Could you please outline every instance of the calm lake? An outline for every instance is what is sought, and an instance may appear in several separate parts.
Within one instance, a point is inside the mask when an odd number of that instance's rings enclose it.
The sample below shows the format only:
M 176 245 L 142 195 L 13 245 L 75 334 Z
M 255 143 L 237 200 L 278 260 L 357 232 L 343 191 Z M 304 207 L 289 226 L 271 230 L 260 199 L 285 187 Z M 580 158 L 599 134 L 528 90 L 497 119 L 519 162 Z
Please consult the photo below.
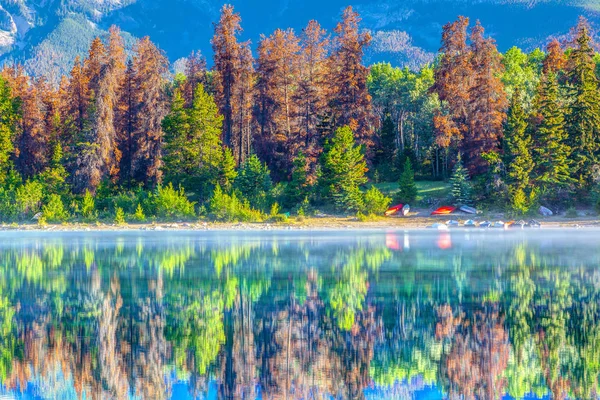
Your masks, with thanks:
M 600 231 L 508 231 L 458 230 L 450 232 L 425 231 L 271 232 L 108 232 L 66 233 L 0 232 L 0 398 L 65 399 L 530 399 L 598 398 L 600 370 Z

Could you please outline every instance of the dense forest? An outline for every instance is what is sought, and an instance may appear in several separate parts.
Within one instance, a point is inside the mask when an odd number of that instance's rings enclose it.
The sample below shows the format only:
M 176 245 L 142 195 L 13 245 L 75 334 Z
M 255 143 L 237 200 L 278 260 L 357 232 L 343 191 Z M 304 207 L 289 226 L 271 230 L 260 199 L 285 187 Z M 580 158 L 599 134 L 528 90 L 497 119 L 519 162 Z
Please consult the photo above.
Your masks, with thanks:
M 578 204 L 595 207 L 600 197 L 600 57 L 596 52 L 593 28 L 582 18 L 566 39 L 550 41 L 546 49 L 525 53 L 515 46 L 502 55 L 477 21 L 471 28 L 468 17 L 444 25 L 440 53 L 435 62 L 416 71 L 379 64 L 365 67 L 362 57 L 372 37 L 360 27 L 360 16 L 349 6 L 333 32 L 327 32 L 314 20 L 300 33 L 281 29 L 261 38 L 254 55 L 249 41 L 241 41 L 241 19 L 231 6 L 223 6 L 212 40 L 214 59 L 210 70 L 202 55 L 194 51 L 186 60 L 185 73 L 172 74 L 165 54 L 147 38 L 140 39 L 129 53 L 118 27 L 93 41 L 86 59 L 76 59 L 72 70 L 56 87 L 43 77 L 29 77 L 19 65 L 5 66 L 0 75 L 0 218 L 6 222 L 29 220 L 35 216 L 46 222 L 113 220 L 117 223 L 150 219 L 191 219 L 201 216 L 224 221 L 282 219 L 284 210 L 301 216 L 319 209 L 344 214 L 381 214 L 392 201 L 373 184 L 381 182 L 398 182 L 397 202 L 413 202 L 416 198 L 415 178 L 452 181 L 451 203 L 476 203 L 524 215 L 543 204 L 561 208 Z

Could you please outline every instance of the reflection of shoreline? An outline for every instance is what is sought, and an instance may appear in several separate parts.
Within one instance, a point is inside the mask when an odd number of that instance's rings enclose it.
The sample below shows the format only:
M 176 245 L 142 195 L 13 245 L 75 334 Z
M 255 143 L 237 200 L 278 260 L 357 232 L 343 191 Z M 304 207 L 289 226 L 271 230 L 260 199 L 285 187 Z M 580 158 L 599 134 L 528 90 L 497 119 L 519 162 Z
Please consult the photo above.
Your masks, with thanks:
M 399 218 L 378 218 L 367 221 L 360 221 L 353 217 L 306 218 L 299 220 L 291 219 L 287 222 L 275 223 L 266 222 L 262 223 L 230 223 L 208 222 L 201 221 L 193 223 L 187 222 L 161 222 L 142 224 L 131 224 L 119 226 L 112 224 L 72 224 L 50 225 L 41 227 L 36 224 L 26 224 L 14 225 L 0 224 L 0 232 L 21 232 L 25 231 L 54 232 L 129 231 L 160 231 L 164 230 L 173 231 L 248 231 L 283 230 L 309 230 L 320 231 L 343 230 L 361 230 L 420 229 L 425 229 L 436 223 L 445 223 L 449 216 L 440 218 L 412 216 Z M 541 219 L 543 229 L 581 229 L 600 230 L 600 220 L 596 217 L 569 219 L 561 217 Z M 496 220 L 507 220 L 501 214 L 487 219 Z M 457 217 L 453 218 L 463 222 L 468 219 L 466 215 L 464 218 Z

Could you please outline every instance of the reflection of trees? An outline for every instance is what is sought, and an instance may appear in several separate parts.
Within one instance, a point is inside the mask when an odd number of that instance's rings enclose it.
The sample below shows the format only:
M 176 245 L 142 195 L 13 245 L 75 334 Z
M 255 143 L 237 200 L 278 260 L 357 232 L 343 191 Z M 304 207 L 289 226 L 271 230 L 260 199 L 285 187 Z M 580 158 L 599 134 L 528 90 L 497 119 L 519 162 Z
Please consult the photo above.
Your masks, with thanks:
M 450 398 L 478 399 L 500 399 L 505 392 L 506 381 L 503 376 L 508 363 L 509 351 L 508 335 L 504 328 L 504 320 L 498 310 L 497 305 L 489 304 L 482 310 L 477 310 L 468 318 L 464 319 L 452 335 L 450 351 L 444 361 L 444 375 L 448 382 Z
M 555 398 L 595 398 L 598 394 L 600 363 L 600 272 L 595 271 L 600 257 L 520 239 L 507 246 L 483 247 L 453 239 L 453 248 L 443 251 L 416 235 L 410 246 L 394 252 L 384 247 L 383 237 L 334 241 L 307 240 L 300 243 L 283 238 L 198 241 L 188 238 L 165 237 L 159 241 L 124 237 L 117 242 L 74 237 L 68 240 L 34 239 L 31 245 L 10 246 L 0 250 L 0 378 L 7 389 L 20 391 L 32 384 L 54 397 L 119 398 L 132 396 L 161 399 L 169 396 L 174 378 L 188 383 L 192 396 L 207 396 L 210 387 L 217 387 L 221 398 L 255 397 L 259 386 L 264 398 L 363 398 L 367 387 L 396 389 L 402 385 L 409 392 L 433 384 L 451 398 L 495 399 L 507 394 L 519 399 L 532 393 Z M 577 263 L 563 254 L 578 255 Z

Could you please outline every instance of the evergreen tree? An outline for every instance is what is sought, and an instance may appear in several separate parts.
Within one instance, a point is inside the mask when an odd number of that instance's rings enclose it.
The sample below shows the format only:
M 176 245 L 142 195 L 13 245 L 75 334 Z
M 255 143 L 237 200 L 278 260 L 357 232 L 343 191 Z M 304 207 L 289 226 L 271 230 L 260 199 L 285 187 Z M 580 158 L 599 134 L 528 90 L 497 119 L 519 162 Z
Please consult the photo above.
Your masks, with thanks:
M 165 177 L 168 181 L 178 186 L 182 186 L 189 192 L 196 192 L 200 198 L 208 197 L 218 182 L 224 155 L 223 148 L 220 138 L 222 123 L 222 119 L 212 96 L 206 92 L 203 85 L 199 84 L 193 97 L 193 102 L 190 108 L 185 109 L 185 100 L 179 90 L 175 90 L 171 107 L 171 111 L 163 121 L 163 128 L 165 135 L 164 157 L 163 157 Z
M 237 173 L 235 159 L 232 152 L 230 148 L 224 146 L 223 152 L 223 156 L 220 167 L 219 172 L 219 186 L 224 190 L 228 192 L 232 189 L 233 184 L 237 176 Z
M 567 134 L 565 130 L 564 115 L 559 96 L 559 88 L 556 74 L 550 72 L 543 79 L 540 89 L 537 113 L 541 116 L 541 120 L 534 134 L 534 159 L 536 180 L 547 189 L 566 186 L 571 183 L 569 157 L 571 150 L 567 143 Z
M 165 117 L 162 122 L 162 127 L 165 134 L 164 154 L 163 159 L 164 163 L 163 170 L 165 181 L 173 183 L 177 187 L 183 185 L 188 192 L 191 188 L 183 182 L 192 174 L 191 169 L 194 167 L 191 152 L 191 146 L 188 146 L 189 134 L 190 130 L 188 113 L 185 107 L 185 101 L 180 90 L 175 88 L 172 98 L 170 111 Z
M 530 182 L 530 177 L 534 167 L 531 151 L 532 139 L 528 133 L 526 115 L 521 102 L 521 90 L 517 87 L 514 92 L 511 101 L 504 138 L 505 142 L 505 155 L 504 162 L 507 167 L 507 172 L 509 184 L 516 189 L 524 189 L 528 187 Z
M 251 207 L 259 210 L 266 211 L 268 204 L 268 198 L 272 185 L 269 169 L 265 163 L 264 165 L 254 153 L 241 166 L 235 179 L 234 186 L 234 190 L 239 191 L 244 198 L 250 203 Z
M 460 157 L 459 157 L 453 171 L 453 173 L 450 179 L 451 193 L 452 199 L 456 205 L 470 204 L 472 200 L 472 188 L 468 170 L 464 166 Z
M 486 171 L 487 164 L 481 155 L 498 149 L 506 116 L 507 103 L 504 85 L 501 80 L 501 76 L 504 70 L 500 55 L 492 38 L 484 38 L 484 30 L 478 20 L 471 33 L 472 51 L 471 61 L 473 85 L 470 90 L 470 95 L 467 133 L 463 138 L 460 148 L 463 153 L 467 167 L 472 173 L 481 173 Z
M 372 39 L 369 32 L 361 32 L 359 27 L 361 20 L 360 16 L 349 6 L 343 12 L 342 19 L 335 28 L 336 35 L 333 42 L 334 50 L 328 60 L 328 76 L 327 76 L 329 103 L 336 127 L 349 126 L 353 130 L 358 143 L 365 146 L 365 150 L 369 151 L 374 142 L 373 134 L 372 111 L 371 97 L 367 89 L 368 68 L 363 65 L 363 56 Z
M 411 161 L 409 157 L 407 157 L 404 166 L 403 171 L 401 174 L 399 182 L 399 191 L 397 197 L 399 202 L 409 203 L 415 201 L 418 194 L 418 190 L 414 178 L 414 172 Z
M 569 137 L 568 141 L 572 148 L 573 172 L 575 178 L 585 187 L 589 188 L 593 181 L 594 166 L 598 165 L 598 153 L 600 149 L 600 93 L 598 79 L 595 72 L 596 66 L 594 59 L 595 53 L 592 46 L 587 24 L 582 20 L 577 29 L 576 47 L 570 52 L 568 80 L 570 85 L 570 100 L 566 118 L 566 127 Z
M 17 120 L 18 105 L 14 100 L 11 94 L 11 90 L 7 82 L 0 76 L 0 186 L 4 183 L 11 163 L 10 159 L 14 149 L 13 143 L 15 130 L 15 124 Z
M 308 169 L 307 158 L 301 151 L 293 162 L 293 168 L 291 176 L 291 179 L 286 186 L 283 196 L 283 206 L 289 209 L 295 207 L 306 199 L 310 193 L 310 187 L 308 181 Z
M 321 159 L 321 175 L 319 181 L 322 198 L 326 203 L 334 205 L 340 211 L 359 211 L 363 209 L 363 197 L 359 187 L 367 182 L 365 175 L 367 168 L 362 147 L 355 144 L 354 135 L 350 127 L 345 126 L 337 129 L 333 137 L 325 146 Z

